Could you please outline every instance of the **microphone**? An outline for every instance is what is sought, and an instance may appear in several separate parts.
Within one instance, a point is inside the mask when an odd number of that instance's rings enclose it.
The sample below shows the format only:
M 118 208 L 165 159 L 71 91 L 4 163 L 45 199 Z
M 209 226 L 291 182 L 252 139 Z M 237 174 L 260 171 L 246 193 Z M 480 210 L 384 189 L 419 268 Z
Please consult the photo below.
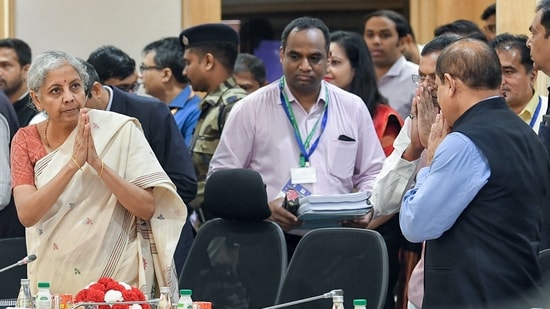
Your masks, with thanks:
M 37 259 L 35 254 L 32 254 L 27 256 L 15 263 L 4 268 L 0 269 L 0 273 L 4 272 L 12 268 L 19 266 L 25 265 Z
M 261 308 L 264 309 L 274 309 L 281 308 L 312 301 L 320 299 L 333 298 L 336 296 L 343 297 L 343 293 L 344 293 L 342 289 L 337 289 L 317 296 L 311 297 L 299 300 L 289 302 L 272 306 Z

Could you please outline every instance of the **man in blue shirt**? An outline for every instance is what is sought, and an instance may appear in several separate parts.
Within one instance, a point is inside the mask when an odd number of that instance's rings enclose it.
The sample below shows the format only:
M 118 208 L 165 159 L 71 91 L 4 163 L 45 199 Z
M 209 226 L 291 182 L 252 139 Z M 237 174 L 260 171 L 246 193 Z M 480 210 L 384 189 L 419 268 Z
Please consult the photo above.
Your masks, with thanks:
M 160 100 L 168 105 L 179 129 L 184 138 L 187 147 L 191 146 L 190 145 L 194 129 L 197 123 L 200 114 L 199 105 L 201 98 L 194 93 L 189 84 L 187 79 L 182 73 L 185 65 L 183 57 L 183 48 L 177 37 L 168 37 L 153 42 L 147 45 L 143 50 L 143 56 L 142 63 L 140 67 L 140 76 L 146 93 Z
M 441 111 L 432 127 L 427 150 L 427 166 L 418 172 L 416 186 L 405 194 L 400 214 L 400 223 L 404 236 L 412 242 L 426 241 L 425 254 L 425 282 L 423 308 L 525 308 L 542 307 L 542 278 L 537 262 L 543 211 L 550 194 L 550 160 L 543 146 L 529 126 L 513 113 L 499 94 L 502 75 L 498 57 L 488 44 L 475 39 L 462 39 L 452 44 L 443 51 L 437 60 L 436 71 L 437 96 Z

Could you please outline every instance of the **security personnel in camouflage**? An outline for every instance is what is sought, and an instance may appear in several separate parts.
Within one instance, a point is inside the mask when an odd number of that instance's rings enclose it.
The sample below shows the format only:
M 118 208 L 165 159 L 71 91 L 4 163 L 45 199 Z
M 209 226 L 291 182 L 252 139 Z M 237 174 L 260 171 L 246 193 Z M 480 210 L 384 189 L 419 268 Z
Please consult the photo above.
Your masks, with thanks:
M 207 93 L 200 105 L 201 113 L 194 132 L 190 148 L 197 176 L 198 186 L 197 198 L 191 202 L 191 206 L 197 210 L 201 221 L 211 218 L 207 210 L 201 208 L 206 177 L 210 161 L 217 147 L 225 121 L 234 103 L 247 95 L 245 91 L 237 85 L 233 77 L 233 69 L 238 52 L 238 45 L 239 41 L 237 32 L 225 24 L 204 24 L 183 30 L 179 37 L 184 49 L 184 58 L 186 65 L 183 73 L 189 80 L 194 90 Z

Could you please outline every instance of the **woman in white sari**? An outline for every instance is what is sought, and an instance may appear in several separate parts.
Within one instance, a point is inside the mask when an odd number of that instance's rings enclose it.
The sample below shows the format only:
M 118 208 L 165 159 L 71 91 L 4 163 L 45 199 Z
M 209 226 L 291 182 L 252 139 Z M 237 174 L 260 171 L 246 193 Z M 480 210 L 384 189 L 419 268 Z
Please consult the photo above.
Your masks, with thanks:
M 37 260 L 28 265 L 28 275 L 35 293 L 38 281 L 51 282 L 51 292 L 75 294 L 89 283 L 104 277 L 111 277 L 150 292 L 154 287 L 171 286 L 173 296 L 177 295 L 177 282 L 172 257 L 187 214 L 184 203 L 176 193 L 175 187 L 160 166 L 141 131 L 139 121 L 119 114 L 83 108 L 86 98 L 84 86 L 87 82 L 88 76 L 80 61 L 66 52 L 50 51 L 37 56 L 29 69 L 28 84 L 32 100 L 37 109 L 46 111 L 48 120 L 20 129 L 13 140 L 11 157 L 13 193 L 19 218 L 26 229 L 27 251 L 37 255 Z

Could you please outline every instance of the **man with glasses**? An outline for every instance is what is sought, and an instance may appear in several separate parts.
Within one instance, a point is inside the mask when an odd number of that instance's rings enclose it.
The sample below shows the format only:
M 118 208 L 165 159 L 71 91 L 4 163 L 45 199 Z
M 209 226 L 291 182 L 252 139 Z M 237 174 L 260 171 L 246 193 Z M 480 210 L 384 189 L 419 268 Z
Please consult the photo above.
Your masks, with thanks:
M 191 146 L 190 145 L 193 133 L 200 114 L 199 105 L 201 98 L 193 92 L 187 78 L 183 75 L 183 71 L 185 64 L 183 58 L 183 47 L 177 37 L 168 37 L 152 42 L 145 46 L 142 52 L 143 57 L 140 69 L 140 75 L 145 92 L 150 95 L 157 98 L 168 105 L 179 129 L 185 140 L 187 147 Z
M 89 55 L 87 62 L 93 65 L 99 77 L 100 84 L 109 85 L 116 87 L 124 92 L 135 93 L 138 91 L 140 85 L 138 81 L 138 74 L 137 74 L 135 61 L 126 53 L 117 47 L 110 45 L 106 45 L 98 48 Z
M 372 201 L 377 214 L 392 214 L 400 211 L 403 196 L 414 182 L 417 171 L 425 165 L 425 150 L 428 144 L 429 133 L 439 107 L 437 100 L 437 86 L 435 82 L 435 72 L 437 59 L 445 47 L 461 37 L 455 34 L 444 34 L 427 43 L 422 50 L 417 74 L 412 74 L 412 82 L 418 86 L 417 91 L 412 103 L 411 113 L 406 119 L 403 127 L 394 142 L 394 152 L 385 160 L 381 171 L 376 180 L 373 190 Z M 408 271 L 402 271 L 401 274 L 407 277 L 398 279 L 406 286 L 402 288 L 408 292 L 404 295 L 399 295 L 397 300 L 400 308 L 408 301 L 408 309 L 422 308 L 423 290 L 423 258 L 415 265 L 409 265 Z M 414 246 L 404 245 L 401 254 L 418 254 L 418 248 Z M 409 257 L 408 261 L 415 261 Z
M 31 50 L 28 44 L 19 39 L 14 38 L 0 39 L 0 89 L 4 91 L 13 105 L 17 115 L 20 127 L 27 126 L 31 120 L 37 113 L 36 109 L 31 107 L 29 93 L 27 86 L 27 74 L 31 63 L 32 57 Z
M 502 74 L 500 62 L 494 50 L 485 42 L 470 38 L 454 41 L 442 51 L 437 60 L 436 69 L 437 96 L 441 111 L 431 128 L 426 155 L 426 166 L 417 173 L 415 186 L 404 195 L 400 215 L 400 225 L 404 236 L 411 242 L 425 242 L 424 287 L 423 308 L 543 308 L 542 299 L 546 292 L 542 284 L 542 274 L 537 261 L 544 212 L 550 193 L 550 161 L 546 149 L 530 128 L 510 110 L 500 92 Z

